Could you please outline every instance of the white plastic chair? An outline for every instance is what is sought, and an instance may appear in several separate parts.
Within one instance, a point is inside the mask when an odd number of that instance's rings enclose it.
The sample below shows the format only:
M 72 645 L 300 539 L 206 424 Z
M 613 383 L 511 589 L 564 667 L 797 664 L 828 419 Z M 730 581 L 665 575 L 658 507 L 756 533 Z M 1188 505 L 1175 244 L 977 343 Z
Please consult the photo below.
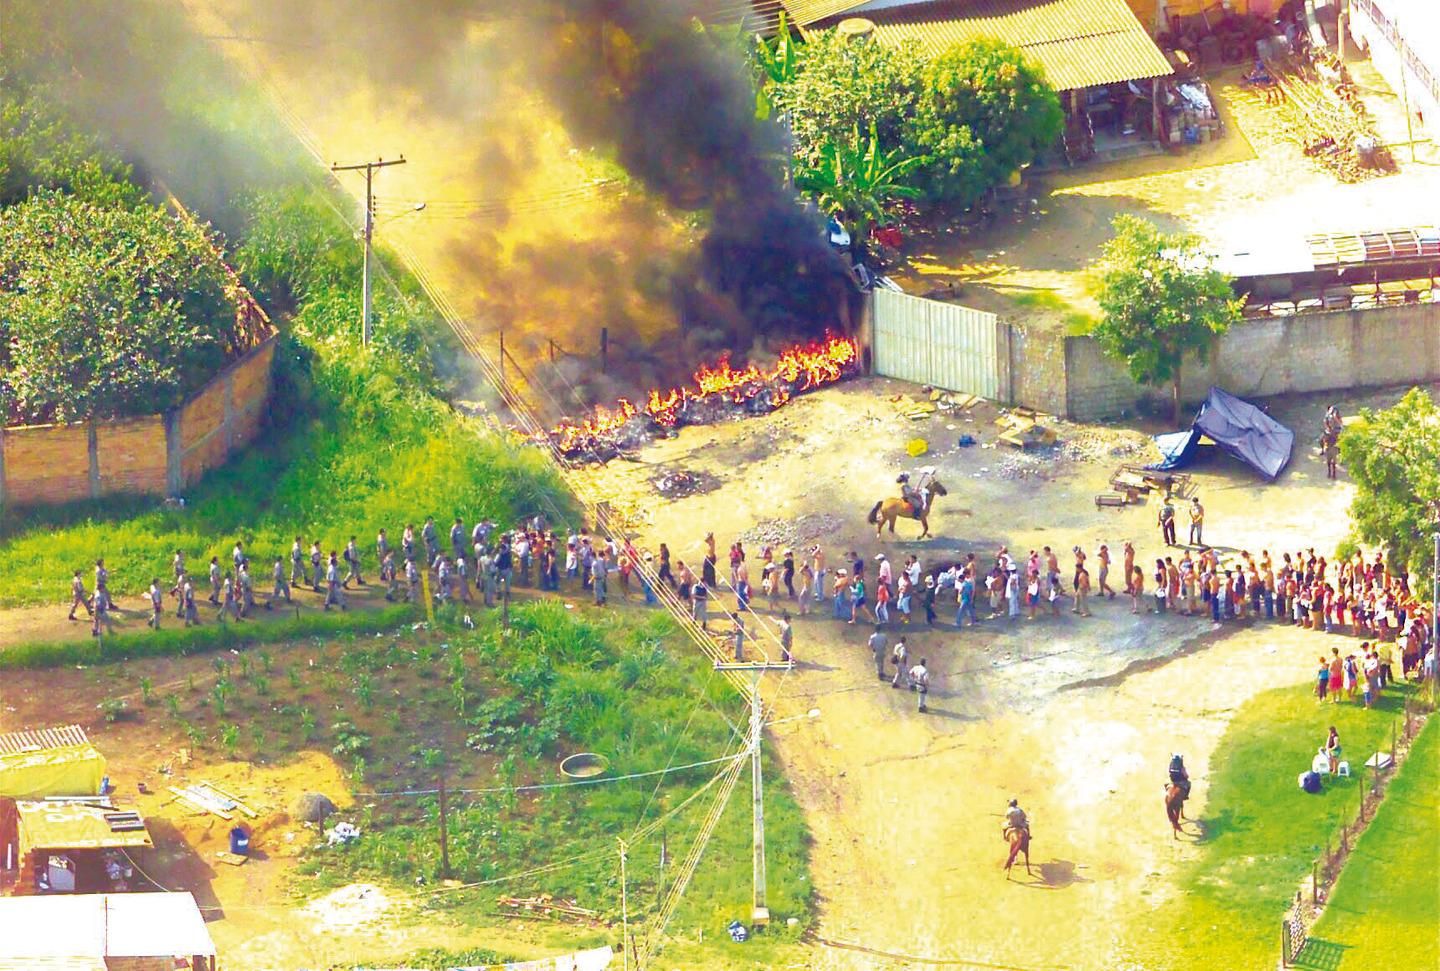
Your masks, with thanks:
M 1350 767 L 1348 761 L 1339 761 L 1337 768 L 1337 777 L 1350 777 L 1351 775 Z
M 1312 766 L 1311 771 L 1322 775 L 1329 774 L 1329 757 L 1323 753 L 1318 753 L 1312 760 Z

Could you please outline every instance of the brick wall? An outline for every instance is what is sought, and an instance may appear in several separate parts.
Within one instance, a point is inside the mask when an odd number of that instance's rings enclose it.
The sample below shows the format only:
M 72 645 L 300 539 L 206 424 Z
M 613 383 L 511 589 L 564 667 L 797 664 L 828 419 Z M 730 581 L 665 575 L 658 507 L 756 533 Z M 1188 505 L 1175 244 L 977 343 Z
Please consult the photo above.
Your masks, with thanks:
M 260 427 L 271 390 L 270 372 L 276 338 L 272 336 L 229 366 L 179 408 L 164 415 L 90 424 L 15 427 L 0 429 L 0 505 L 17 506 L 64 503 L 116 494 L 166 495 L 179 493 L 254 439 Z
M 1244 320 L 1218 340 L 1206 364 L 1188 360 L 1182 375 L 1182 397 L 1188 405 L 1202 401 L 1212 384 L 1244 397 L 1440 381 L 1440 305 L 1420 304 Z M 1122 366 L 1104 356 L 1092 337 L 1066 337 L 1065 342 L 1064 413 L 1078 420 L 1108 417 L 1132 410 L 1143 397 L 1168 401 L 1168 389 L 1143 388 L 1130 379 Z M 1011 363 L 1017 374 L 1017 390 L 1041 385 L 1054 371 L 1049 358 L 1033 359 L 1028 353 Z M 1050 411 L 1053 397 L 1034 391 L 1030 399 L 1017 393 L 1019 402 Z

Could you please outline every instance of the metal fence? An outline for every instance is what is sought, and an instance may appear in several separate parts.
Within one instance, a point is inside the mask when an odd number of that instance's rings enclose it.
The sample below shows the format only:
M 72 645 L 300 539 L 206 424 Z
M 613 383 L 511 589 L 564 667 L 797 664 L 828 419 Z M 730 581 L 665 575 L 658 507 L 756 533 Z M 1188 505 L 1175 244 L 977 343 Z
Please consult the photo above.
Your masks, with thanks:
M 878 374 L 956 392 L 972 393 L 987 399 L 1008 401 L 1010 396 L 1009 353 L 1009 327 L 994 314 L 954 304 L 936 301 L 884 289 L 873 290 L 873 370 Z

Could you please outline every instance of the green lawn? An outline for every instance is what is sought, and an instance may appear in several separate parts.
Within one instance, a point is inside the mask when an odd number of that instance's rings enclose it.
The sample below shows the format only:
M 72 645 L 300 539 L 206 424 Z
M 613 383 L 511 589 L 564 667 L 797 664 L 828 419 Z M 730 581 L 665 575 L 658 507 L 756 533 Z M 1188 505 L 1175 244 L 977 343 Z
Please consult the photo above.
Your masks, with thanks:
M 1345 867 L 1322 916 L 1313 929 L 1310 943 L 1301 956 L 1300 967 L 1332 969 L 1432 969 L 1440 967 L 1440 798 L 1440 725 L 1433 718 L 1422 732 L 1372 824 L 1367 828 Z
M 1308 768 L 1330 725 L 1337 727 L 1351 767 L 1359 768 L 1378 747 L 1389 748 L 1391 729 L 1401 710 L 1402 689 L 1387 691 L 1376 709 L 1366 710 L 1357 704 L 1319 705 L 1306 685 L 1272 690 L 1257 696 L 1236 714 L 1212 758 L 1208 800 L 1201 818 L 1205 828 L 1201 858 L 1181 869 L 1179 892 L 1146 917 L 1144 935 L 1129 942 L 1133 966 L 1152 971 L 1210 968 L 1240 971 L 1273 967 L 1278 959 L 1280 922 L 1286 906 L 1328 840 L 1337 841 L 1341 823 L 1356 817 L 1361 778 L 1328 779 L 1321 795 L 1308 795 L 1297 787 L 1297 775 Z

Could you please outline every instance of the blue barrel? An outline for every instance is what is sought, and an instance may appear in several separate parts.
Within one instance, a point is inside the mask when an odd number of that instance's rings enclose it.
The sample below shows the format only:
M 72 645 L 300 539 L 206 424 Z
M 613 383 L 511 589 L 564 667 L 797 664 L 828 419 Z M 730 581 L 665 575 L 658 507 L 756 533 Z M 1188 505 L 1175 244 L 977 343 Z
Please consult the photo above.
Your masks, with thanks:
M 229 834 L 230 850 L 232 854 L 243 856 L 248 855 L 250 837 L 244 828 L 237 826 L 231 829 Z

